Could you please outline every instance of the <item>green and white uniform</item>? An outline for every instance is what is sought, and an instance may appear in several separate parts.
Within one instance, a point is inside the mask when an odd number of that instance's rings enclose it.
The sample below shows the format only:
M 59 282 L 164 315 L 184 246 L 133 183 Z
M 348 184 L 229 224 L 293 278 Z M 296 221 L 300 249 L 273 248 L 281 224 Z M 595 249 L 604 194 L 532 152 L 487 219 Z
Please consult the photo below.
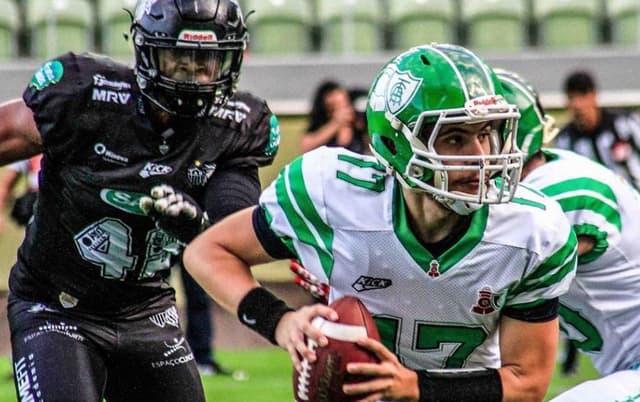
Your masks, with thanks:
M 574 340 L 579 348 L 590 355 L 598 371 L 604 375 L 617 371 L 629 369 L 640 364 L 640 248 L 638 244 L 640 237 L 640 196 L 628 183 L 611 171 L 596 163 L 573 152 L 556 149 L 544 149 L 548 162 L 532 171 L 523 181 L 559 202 L 577 235 L 591 235 L 597 240 L 592 252 L 578 258 L 577 278 L 572 284 L 568 293 L 561 297 L 561 328 L 570 339 Z
M 576 237 L 558 205 L 535 191 L 519 187 L 513 203 L 485 205 L 473 213 L 468 231 L 451 247 L 436 259 L 420 244 L 409 228 L 400 185 L 392 176 L 387 175 L 376 159 L 336 148 L 323 147 L 302 156 L 284 168 L 276 180 L 263 192 L 260 201 L 272 229 L 297 256 L 308 270 L 331 286 L 330 300 L 349 294 L 358 296 L 375 316 L 384 343 L 410 368 L 500 367 L 497 326 L 503 309 L 529 308 L 566 292 L 575 273 L 576 253 Z

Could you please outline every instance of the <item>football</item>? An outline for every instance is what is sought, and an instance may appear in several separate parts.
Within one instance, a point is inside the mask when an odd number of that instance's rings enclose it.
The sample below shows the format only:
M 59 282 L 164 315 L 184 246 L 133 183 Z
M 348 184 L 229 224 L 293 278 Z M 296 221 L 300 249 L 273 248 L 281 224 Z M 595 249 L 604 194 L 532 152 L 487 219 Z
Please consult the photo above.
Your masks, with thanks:
M 315 362 L 311 363 L 306 359 L 302 362 L 300 371 L 294 370 L 293 377 L 294 396 L 296 402 L 344 402 L 359 399 L 347 396 L 342 391 L 343 384 L 357 382 L 364 379 L 347 373 L 346 367 L 349 362 L 378 362 L 378 358 L 355 343 L 357 339 L 369 337 L 380 341 L 378 330 L 370 313 L 363 303 L 355 296 L 344 296 L 329 305 L 337 312 L 339 317 L 337 321 L 331 322 L 319 317 L 313 321 L 313 325 L 319 328 L 327 337 L 329 341 L 327 346 L 321 348 L 314 342 L 308 339 L 308 346 L 315 349 L 317 358 Z

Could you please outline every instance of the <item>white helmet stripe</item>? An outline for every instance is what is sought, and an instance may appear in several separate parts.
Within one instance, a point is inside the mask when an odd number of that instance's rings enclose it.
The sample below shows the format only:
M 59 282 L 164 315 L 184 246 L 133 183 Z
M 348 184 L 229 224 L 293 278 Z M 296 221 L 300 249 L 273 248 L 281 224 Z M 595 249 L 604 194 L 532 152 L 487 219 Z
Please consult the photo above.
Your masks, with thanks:
M 443 52 L 435 46 L 426 46 L 431 49 L 443 57 L 451 67 L 453 71 L 454 71 L 462 89 L 463 89 L 465 95 L 465 99 L 468 100 L 470 99 L 469 92 L 465 81 L 464 81 L 460 72 L 451 58 L 447 54 Z

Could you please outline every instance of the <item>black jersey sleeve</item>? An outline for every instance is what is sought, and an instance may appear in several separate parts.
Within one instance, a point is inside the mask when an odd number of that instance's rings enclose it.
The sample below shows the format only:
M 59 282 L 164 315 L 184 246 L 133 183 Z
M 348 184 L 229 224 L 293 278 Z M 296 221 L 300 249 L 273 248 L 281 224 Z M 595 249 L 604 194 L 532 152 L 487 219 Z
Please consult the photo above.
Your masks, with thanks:
M 52 159 L 73 157 L 74 151 L 80 148 L 82 144 L 89 144 L 101 131 L 102 122 L 100 106 L 104 107 L 108 102 L 93 102 L 96 87 L 100 87 L 102 83 L 95 83 L 99 78 L 116 74 L 123 80 L 114 79 L 130 88 L 130 84 L 121 81 L 131 81 L 129 76 L 130 69 L 106 57 L 87 53 L 78 54 L 68 52 L 43 64 L 34 74 L 23 94 L 23 99 L 32 112 L 42 138 L 45 152 Z M 104 91 L 104 87 L 98 90 Z
M 232 113 L 242 119 L 239 129 L 230 145 L 225 151 L 223 167 L 259 167 L 271 164 L 278 150 L 280 139 L 280 129 L 277 117 L 271 111 L 265 101 L 245 92 L 238 92 L 228 102 L 223 109 L 217 113 Z
M 27 106 L 31 109 L 45 148 L 46 152 L 51 155 L 59 154 L 64 149 L 73 144 L 74 140 L 68 128 L 73 122 L 72 110 L 75 109 L 73 103 L 84 97 L 83 84 L 78 83 L 78 74 L 79 70 L 75 54 L 67 53 L 59 57 L 46 62 L 35 72 L 22 96 Z
M 257 168 L 248 167 L 246 168 L 232 168 L 216 171 L 207 184 L 204 203 L 205 209 L 210 219 L 211 223 L 215 223 L 230 214 L 244 208 L 257 204 L 260 193 L 260 183 Z

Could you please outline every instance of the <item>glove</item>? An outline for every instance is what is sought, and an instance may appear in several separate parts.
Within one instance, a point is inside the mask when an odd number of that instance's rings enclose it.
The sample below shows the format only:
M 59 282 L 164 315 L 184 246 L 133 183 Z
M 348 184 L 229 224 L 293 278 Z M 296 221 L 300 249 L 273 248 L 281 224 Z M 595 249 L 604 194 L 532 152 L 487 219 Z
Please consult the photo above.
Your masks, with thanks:
M 152 188 L 149 196 L 140 197 L 139 205 L 143 212 L 154 220 L 156 226 L 170 234 L 184 244 L 188 243 L 200 233 L 210 226 L 209 219 L 196 202 L 189 195 L 175 190 L 172 186 L 166 185 L 160 185 Z
M 307 270 L 296 260 L 292 258 L 290 265 L 290 269 L 295 275 L 294 282 L 301 287 L 311 293 L 311 294 L 315 299 L 324 304 L 328 304 L 328 299 L 330 288 L 328 284 L 322 282 Z

